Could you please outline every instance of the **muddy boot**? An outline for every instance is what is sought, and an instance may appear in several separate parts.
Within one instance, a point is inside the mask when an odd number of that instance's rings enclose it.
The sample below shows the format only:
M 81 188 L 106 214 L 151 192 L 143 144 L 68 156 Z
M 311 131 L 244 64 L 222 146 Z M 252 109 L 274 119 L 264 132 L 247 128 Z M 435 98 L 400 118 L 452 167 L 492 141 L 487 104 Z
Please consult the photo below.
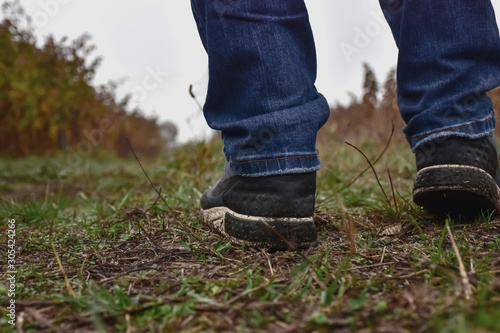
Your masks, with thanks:
M 500 179 L 496 138 L 492 132 L 488 136 L 477 139 L 471 139 L 459 137 L 453 137 L 439 138 L 424 145 L 416 150 L 416 162 L 418 171 L 414 185 L 413 198 L 414 202 L 431 212 L 442 217 L 449 216 L 453 218 L 462 217 L 468 219 L 473 219 L 484 213 L 495 211 L 500 211 Z
M 301 247 L 309 245 L 315 241 L 317 237 L 315 225 L 312 217 L 314 209 L 316 182 L 316 172 L 273 176 L 255 177 L 245 177 L 234 174 L 226 163 L 223 174 L 216 184 L 203 194 L 201 201 L 201 211 L 200 216 L 205 224 L 230 239 L 233 243 L 265 248 L 288 249 L 291 243 L 295 247 Z

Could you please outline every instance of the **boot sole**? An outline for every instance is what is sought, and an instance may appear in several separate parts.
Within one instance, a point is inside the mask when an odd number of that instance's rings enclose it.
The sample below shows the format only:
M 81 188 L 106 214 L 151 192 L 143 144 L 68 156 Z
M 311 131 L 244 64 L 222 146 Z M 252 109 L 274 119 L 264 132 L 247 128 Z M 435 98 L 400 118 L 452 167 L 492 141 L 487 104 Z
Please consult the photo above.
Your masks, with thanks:
M 449 164 L 437 165 L 424 168 L 418 172 L 415 181 L 413 196 L 414 202 L 432 213 L 442 217 L 449 216 L 453 218 L 462 217 L 468 219 L 473 219 L 478 217 L 485 212 L 500 211 L 500 189 L 492 177 L 485 171 L 477 167 L 472 166 Z
M 259 217 L 240 214 L 233 211 L 226 207 L 217 207 L 203 210 L 200 211 L 200 219 L 213 230 L 226 237 L 235 245 L 240 245 L 245 244 L 252 247 L 279 249 L 289 249 L 295 247 L 300 248 L 312 245 L 317 239 L 317 234 L 315 224 L 312 217 L 303 217 L 299 218 L 287 217 Z

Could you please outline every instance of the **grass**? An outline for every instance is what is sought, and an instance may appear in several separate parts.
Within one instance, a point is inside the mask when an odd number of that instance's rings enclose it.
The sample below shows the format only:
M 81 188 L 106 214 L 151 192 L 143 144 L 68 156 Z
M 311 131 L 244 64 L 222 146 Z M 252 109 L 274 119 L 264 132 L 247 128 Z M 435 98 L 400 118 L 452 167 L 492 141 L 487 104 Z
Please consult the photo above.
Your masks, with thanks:
M 92 332 L 252 332 L 266 331 L 291 332 L 499 332 L 500 326 L 500 222 L 496 216 L 485 215 L 478 224 L 449 221 L 452 233 L 447 232 L 444 222 L 436 220 L 411 203 L 411 192 L 415 170 L 413 157 L 404 143 L 393 142 L 375 166 L 379 184 L 371 169 L 355 179 L 368 165 L 365 158 L 351 146 L 336 144 L 320 149 L 323 167 L 318 174 L 317 207 L 315 217 L 319 232 L 319 242 L 308 249 L 289 252 L 272 252 L 233 246 L 201 224 L 198 218 L 198 202 L 202 192 L 218 178 L 223 166 L 220 142 L 185 145 L 171 155 L 155 161 L 143 161 L 148 174 L 167 202 L 160 200 L 134 159 L 126 160 L 100 155 L 87 159 L 77 168 L 66 167 L 64 155 L 53 158 L 33 157 L 0 160 L 0 249 L 1 253 L 0 324 L 3 332 Z M 8 218 L 16 220 L 16 327 L 8 324 L 6 265 Z M 382 144 L 365 144 L 357 147 L 373 162 L 383 149 Z M 460 262 L 465 268 L 468 285 L 464 285 Z M 464 292 L 470 286 L 473 294 Z

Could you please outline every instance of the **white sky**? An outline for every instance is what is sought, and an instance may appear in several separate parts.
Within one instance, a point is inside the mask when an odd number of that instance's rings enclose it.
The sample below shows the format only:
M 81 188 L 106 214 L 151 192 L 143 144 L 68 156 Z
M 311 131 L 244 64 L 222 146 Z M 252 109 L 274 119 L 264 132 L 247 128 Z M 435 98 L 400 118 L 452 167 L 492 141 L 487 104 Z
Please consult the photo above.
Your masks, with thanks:
M 127 79 L 118 90 L 119 96 L 131 93 L 134 101 L 147 115 L 157 115 L 161 121 L 168 120 L 174 122 L 179 128 L 179 140 L 183 142 L 192 139 L 202 139 L 208 135 L 209 130 L 197 105 L 189 95 L 188 88 L 191 83 L 202 104 L 207 81 L 207 57 L 200 41 L 192 14 L 189 0 L 104 0 L 20 0 L 22 4 L 34 21 L 37 35 L 40 41 L 52 33 L 57 39 L 68 36 L 72 41 L 86 31 L 92 35 L 91 43 L 97 46 L 93 56 L 103 56 L 103 61 L 93 84 L 101 84 L 111 80 Z M 389 28 L 383 20 L 378 0 L 306 0 L 316 41 L 318 57 L 318 71 L 317 88 L 331 103 L 348 101 L 348 90 L 360 96 L 362 81 L 362 63 L 367 62 L 374 68 L 379 81 L 383 81 L 389 69 L 396 65 L 397 51 Z M 348 59 L 340 49 L 346 43 L 357 47 L 359 51 Z M 355 40 L 360 30 L 369 34 L 368 40 Z M 493 0 L 496 11 L 500 13 L 500 0 Z M 154 77 L 150 76 L 151 71 L 158 74 Z

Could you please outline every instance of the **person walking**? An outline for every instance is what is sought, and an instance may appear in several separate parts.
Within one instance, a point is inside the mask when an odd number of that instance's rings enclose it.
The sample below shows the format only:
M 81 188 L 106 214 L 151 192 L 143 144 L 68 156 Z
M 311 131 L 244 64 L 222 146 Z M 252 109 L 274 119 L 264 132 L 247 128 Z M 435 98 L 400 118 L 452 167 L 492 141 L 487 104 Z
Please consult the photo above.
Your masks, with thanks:
M 313 219 L 316 185 L 316 172 L 321 168 L 315 144 L 317 132 L 327 120 L 330 112 L 327 102 L 314 86 L 317 70 L 315 45 L 304 0 L 271 1 L 267 0 L 191 0 L 192 10 L 209 62 L 209 84 L 203 113 L 211 128 L 221 131 L 226 161 L 222 177 L 201 196 L 201 214 L 203 222 L 236 242 L 261 247 L 286 247 L 287 243 L 302 246 L 314 242 L 317 237 Z M 492 102 L 485 92 L 500 85 L 500 37 L 491 0 L 379 0 L 399 50 L 397 76 L 399 109 L 406 124 L 404 133 L 416 158 L 417 169 L 413 197 L 415 203 L 434 213 L 473 217 L 484 210 L 500 210 L 500 180 L 496 139 L 493 132 L 496 123 Z

